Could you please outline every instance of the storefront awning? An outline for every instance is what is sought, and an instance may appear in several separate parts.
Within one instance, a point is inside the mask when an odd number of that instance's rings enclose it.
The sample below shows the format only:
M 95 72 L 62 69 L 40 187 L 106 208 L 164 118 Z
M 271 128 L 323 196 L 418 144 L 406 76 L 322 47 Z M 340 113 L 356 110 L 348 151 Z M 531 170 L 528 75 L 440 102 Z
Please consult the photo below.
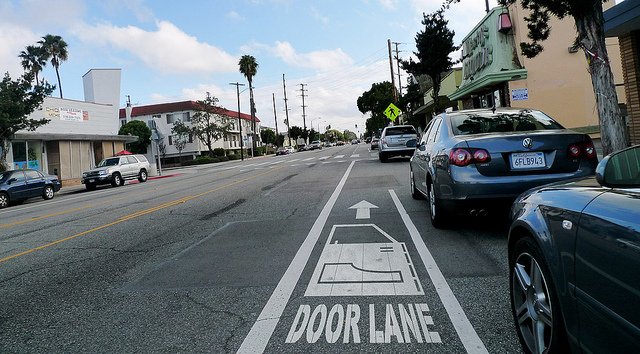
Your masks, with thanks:
M 120 141 L 128 143 L 138 141 L 138 136 L 120 135 L 103 135 L 81 134 L 63 134 L 41 133 L 36 132 L 32 133 L 24 132 L 26 133 L 15 133 L 15 140 L 33 140 L 54 141 L 58 140 L 65 141 L 73 140 L 71 141 Z
M 519 80 L 527 78 L 527 69 L 515 69 L 513 70 L 508 70 L 490 73 L 485 74 L 478 79 L 469 84 L 467 84 L 461 87 L 456 91 L 448 96 L 450 100 L 457 100 L 470 95 L 485 88 L 507 81 Z

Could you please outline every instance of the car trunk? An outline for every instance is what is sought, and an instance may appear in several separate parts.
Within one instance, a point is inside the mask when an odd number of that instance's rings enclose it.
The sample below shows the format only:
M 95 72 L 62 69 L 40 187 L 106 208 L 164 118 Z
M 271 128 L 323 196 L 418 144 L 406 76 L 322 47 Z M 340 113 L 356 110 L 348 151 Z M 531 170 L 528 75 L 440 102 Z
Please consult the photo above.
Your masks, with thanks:
M 408 134 L 390 135 L 385 136 L 384 141 L 385 145 L 389 147 L 403 147 L 407 146 L 407 142 L 413 139 L 414 140 L 417 138 L 416 134 L 412 134 Z
M 501 176 L 524 175 L 558 173 L 570 173 L 578 170 L 581 160 L 588 158 L 581 147 L 581 155 L 577 158 L 569 155 L 569 145 L 590 142 L 590 138 L 586 135 L 570 131 L 549 130 L 545 131 L 503 133 L 460 136 L 472 151 L 476 149 L 484 149 L 488 151 L 491 158 L 489 162 L 483 163 L 475 163 L 475 166 L 482 175 L 489 176 Z M 525 147 L 525 138 L 531 139 L 531 147 Z

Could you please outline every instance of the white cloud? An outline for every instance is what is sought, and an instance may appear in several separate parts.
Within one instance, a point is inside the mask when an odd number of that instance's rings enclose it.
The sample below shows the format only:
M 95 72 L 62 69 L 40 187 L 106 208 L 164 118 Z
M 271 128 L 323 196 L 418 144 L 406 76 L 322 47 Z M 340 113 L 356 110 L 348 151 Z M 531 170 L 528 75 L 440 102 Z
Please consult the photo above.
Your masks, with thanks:
M 99 24 L 94 26 L 82 25 L 75 28 L 73 32 L 81 40 L 88 44 L 95 44 L 109 46 L 129 52 L 154 69 L 164 73 L 181 73 L 192 72 L 196 73 L 229 72 L 237 70 L 235 57 L 216 47 L 199 41 L 196 37 L 190 36 L 168 21 L 157 21 L 157 31 L 146 31 L 136 26 L 118 27 L 108 24 Z
M 289 42 L 283 42 L 277 41 L 275 47 L 270 48 L 270 51 L 276 56 L 280 58 L 286 63 L 293 66 L 308 68 L 324 71 L 333 69 L 337 67 L 342 67 L 348 65 L 352 65 L 353 61 L 342 49 L 312 51 L 307 53 L 298 53 Z
M 245 20 L 245 18 L 235 11 L 231 11 L 226 14 L 226 17 L 234 21 L 238 21 L 241 22 Z
M 391 10 L 396 10 L 397 0 L 379 0 L 379 2 L 383 7 L 388 9 Z
M 40 36 L 25 28 L 4 24 L 0 24 L 0 47 L 0 67 L 2 71 L 0 76 L 4 76 L 5 72 L 9 72 L 13 79 L 22 74 L 23 70 L 18 57 L 20 53 L 26 46 L 35 44 L 40 38 Z
M 324 25 L 327 25 L 329 22 L 329 17 L 325 16 L 324 16 L 320 13 L 316 7 L 311 7 L 311 12 L 314 18 L 320 22 Z

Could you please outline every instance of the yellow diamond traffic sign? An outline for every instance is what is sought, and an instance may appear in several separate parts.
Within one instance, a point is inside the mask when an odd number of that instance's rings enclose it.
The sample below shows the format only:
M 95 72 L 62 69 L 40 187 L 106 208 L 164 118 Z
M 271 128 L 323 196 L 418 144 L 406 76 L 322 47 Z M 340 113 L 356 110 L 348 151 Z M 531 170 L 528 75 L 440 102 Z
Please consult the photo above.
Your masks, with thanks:
M 391 102 L 384 112 L 385 116 L 391 120 L 392 121 L 393 121 L 402 113 L 400 109 L 392 103 Z

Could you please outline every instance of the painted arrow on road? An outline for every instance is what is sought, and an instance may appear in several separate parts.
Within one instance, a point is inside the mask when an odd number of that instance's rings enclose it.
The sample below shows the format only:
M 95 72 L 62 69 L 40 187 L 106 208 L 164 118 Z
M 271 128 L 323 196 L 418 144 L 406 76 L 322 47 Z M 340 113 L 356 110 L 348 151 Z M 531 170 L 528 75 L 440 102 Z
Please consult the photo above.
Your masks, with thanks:
M 369 219 L 370 217 L 370 209 L 374 208 L 378 208 L 378 207 L 364 200 L 350 207 L 349 209 L 356 209 L 356 219 Z

